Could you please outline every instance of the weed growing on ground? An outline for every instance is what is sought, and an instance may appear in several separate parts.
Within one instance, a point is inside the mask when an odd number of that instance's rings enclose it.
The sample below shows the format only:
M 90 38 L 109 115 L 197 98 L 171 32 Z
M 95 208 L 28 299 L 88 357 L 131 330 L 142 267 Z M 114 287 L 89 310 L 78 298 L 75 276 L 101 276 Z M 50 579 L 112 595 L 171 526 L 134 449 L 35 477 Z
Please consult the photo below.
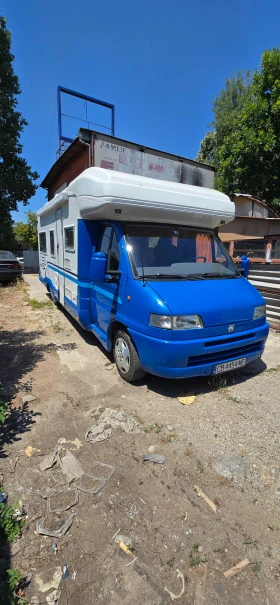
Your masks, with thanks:
M 223 390 L 227 388 L 228 388 L 227 381 L 227 379 L 228 378 L 217 375 L 213 376 L 208 380 L 208 385 L 215 390 Z
M 205 468 L 203 462 L 201 459 L 198 459 L 197 462 L 197 466 L 202 474 L 203 472 L 204 474 Z
M 9 289 L 15 290 L 18 291 L 27 292 L 28 285 L 27 284 L 24 280 L 25 279 L 18 279 L 12 282 L 8 285 Z
M 276 372 L 280 371 L 280 364 L 274 367 L 265 369 L 266 374 L 267 373 L 272 372 Z
M 162 430 L 162 425 L 158 425 L 156 422 L 155 424 L 149 425 L 143 429 L 145 433 L 151 433 L 149 432 L 160 433 Z
M 175 435 L 173 434 L 168 434 L 166 437 L 166 439 L 168 443 L 172 443 L 173 439 L 174 441 Z
M 33 298 L 32 298 L 28 300 L 28 305 L 33 309 L 34 309 L 50 308 L 54 306 L 52 302 L 53 301 L 39 301 Z
M 52 324 L 52 330 L 57 333 L 58 332 L 64 331 L 62 330 L 64 329 L 63 326 L 58 322 L 56 322 Z
M 203 563 L 207 562 L 207 557 L 198 552 L 199 546 L 199 544 L 198 543 L 194 543 L 191 551 L 189 555 L 190 566 L 192 567 L 200 564 Z
M 261 569 L 261 563 L 257 561 L 256 561 L 252 563 L 252 570 L 254 574 L 258 577 L 259 573 Z

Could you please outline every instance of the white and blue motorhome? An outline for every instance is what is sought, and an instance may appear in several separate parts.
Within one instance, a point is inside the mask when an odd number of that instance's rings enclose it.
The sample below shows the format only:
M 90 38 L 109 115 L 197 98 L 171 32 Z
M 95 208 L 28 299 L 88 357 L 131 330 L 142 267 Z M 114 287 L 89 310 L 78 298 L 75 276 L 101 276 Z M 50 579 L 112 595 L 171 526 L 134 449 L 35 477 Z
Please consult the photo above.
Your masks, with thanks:
M 215 190 L 166 181 L 99 168 L 92 167 L 85 170 L 38 212 L 40 279 L 46 286 L 53 299 L 61 304 L 84 328 L 93 332 L 107 351 L 113 351 L 119 374 L 128 381 L 138 380 L 145 371 L 161 376 L 175 378 L 215 374 L 240 367 L 261 356 L 268 333 L 264 299 L 250 283 L 241 276 L 216 233 L 218 227 L 234 219 L 234 205 L 227 196 Z

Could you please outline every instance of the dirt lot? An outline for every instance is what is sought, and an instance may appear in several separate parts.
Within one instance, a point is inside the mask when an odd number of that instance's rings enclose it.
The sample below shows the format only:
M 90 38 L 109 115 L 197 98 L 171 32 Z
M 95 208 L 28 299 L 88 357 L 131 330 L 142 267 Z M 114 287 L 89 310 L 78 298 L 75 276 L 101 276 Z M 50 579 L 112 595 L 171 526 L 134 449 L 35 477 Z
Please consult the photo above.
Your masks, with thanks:
M 2 550 L 1 564 L 34 573 L 24 597 L 31 603 L 56 603 L 60 605 L 119 604 L 147 605 L 170 604 L 183 591 L 178 603 L 201 605 L 278 605 L 280 590 L 279 540 L 280 536 L 280 473 L 279 450 L 280 418 L 280 334 L 271 332 L 264 357 L 238 373 L 224 376 L 218 381 L 200 378 L 195 380 L 173 381 L 147 376 L 138 385 L 129 385 L 120 378 L 112 362 L 91 334 L 85 332 L 65 313 L 50 303 L 43 307 L 28 304 L 28 297 L 49 302 L 44 290 L 36 276 L 26 276 L 29 288 L 6 287 L 0 289 L 0 376 L 6 397 L 14 408 L 5 431 L 0 463 L 3 480 L 11 504 L 20 502 L 27 514 L 27 526 L 10 555 Z M 84 473 L 100 479 L 87 479 L 87 486 L 103 487 L 94 495 L 72 488 L 78 485 L 85 486 L 80 478 L 68 487 L 63 464 L 64 456 L 69 457 L 69 451 L 77 459 Z M 72 524 L 61 539 L 38 534 L 37 522 L 50 530 L 59 529 L 63 522 L 72 517 Z M 134 549 L 127 553 L 114 540 L 115 533 L 129 536 Z M 58 446 L 57 463 L 43 471 L 40 467 L 45 457 Z M 223 572 L 246 558 L 250 563 L 230 579 Z M 142 460 L 142 455 L 153 453 L 166 456 L 164 465 Z M 64 512 L 48 512 L 70 503 L 78 495 L 79 502 Z M 193 486 L 202 489 L 217 510 L 213 510 Z M 107 437 L 102 442 L 85 441 L 85 435 L 91 427 L 88 438 Z M 69 575 L 62 580 L 63 565 L 68 565 Z M 185 406 L 177 399 L 182 396 L 189 397 Z M 28 395 L 35 399 L 25 403 L 21 400 Z

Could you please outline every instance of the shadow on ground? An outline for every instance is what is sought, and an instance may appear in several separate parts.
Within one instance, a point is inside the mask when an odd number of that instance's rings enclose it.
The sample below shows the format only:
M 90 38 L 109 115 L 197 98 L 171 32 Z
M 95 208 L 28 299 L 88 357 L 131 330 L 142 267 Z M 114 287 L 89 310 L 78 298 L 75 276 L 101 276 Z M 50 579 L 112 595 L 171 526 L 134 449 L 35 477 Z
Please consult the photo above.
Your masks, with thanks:
M 132 384 L 136 387 L 146 385 L 148 389 L 168 398 L 177 397 L 190 391 L 197 395 L 204 394 L 215 391 L 224 386 L 231 386 L 234 384 L 239 384 L 245 382 L 252 377 L 261 373 L 266 370 L 266 365 L 262 359 L 257 359 L 238 371 L 234 372 L 224 373 L 220 375 L 200 376 L 195 378 L 181 379 L 167 379 L 148 374 L 140 381 Z M 72 326 L 89 346 L 97 347 L 108 360 L 113 362 L 113 358 L 112 353 L 107 352 L 95 336 L 90 332 L 81 327 L 78 323 L 64 308 L 59 305 L 60 310 Z

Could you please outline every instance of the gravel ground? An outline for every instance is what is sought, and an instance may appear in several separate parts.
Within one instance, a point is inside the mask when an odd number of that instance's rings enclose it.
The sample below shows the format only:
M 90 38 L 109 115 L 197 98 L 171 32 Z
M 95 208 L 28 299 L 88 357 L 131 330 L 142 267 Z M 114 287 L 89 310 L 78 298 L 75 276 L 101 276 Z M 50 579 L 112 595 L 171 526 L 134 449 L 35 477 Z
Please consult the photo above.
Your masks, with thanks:
M 19 553 L 3 553 L 2 564 L 34 573 L 25 597 L 35 603 L 59 601 L 59 605 L 115 604 L 168 604 L 173 601 L 168 591 L 178 595 L 184 582 L 184 591 L 178 602 L 197 605 L 238 604 L 279 605 L 280 466 L 279 462 L 280 334 L 271 331 L 263 358 L 240 371 L 215 381 L 205 378 L 172 382 L 147 375 L 138 385 L 130 385 L 121 380 L 110 358 L 100 347 L 92 335 L 83 331 L 66 313 L 52 305 L 34 308 L 28 304 L 28 296 L 44 302 L 48 299 L 37 277 L 27 275 L 28 293 L 19 288 L 1 288 L 0 293 L 1 326 L 0 373 L 5 392 L 13 407 L 13 417 L 6 430 L 0 465 L 10 503 L 20 500 L 28 516 L 28 524 L 17 544 Z M 63 515 L 76 513 L 72 526 L 61 540 L 56 540 L 60 550 L 55 555 L 52 548 L 53 538 L 36 534 L 36 517 L 46 516 L 45 522 L 51 524 L 58 519 L 48 517 L 46 502 L 41 496 L 49 487 L 66 490 L 60 467 L 42 473 L 40 466 L 43 457 L 59 444 L 77 458 L 86 473 L 92 473 L 96 461 L 115 466 L 115 471 L 104 487 L 94 496 L 80 492 L 79 502 Z M 103 441 L 93 443 L 85 441 L 85 434 L 91 426 L 98 427 L 103 420 L 112 433 Z M 125 553 L 112 538 L 118 530 L 132 539 L 133 555 Z M 225 579 L 223 572 L 247 557 L 249 564 L 233 578 Z M 164 454 L 166 461 L 164 465 L 142 462 L 142 454 Z M 194 486 L 203 490 L 217 509 L 213 511 Z M 64 564 L 68 565 L 70 574 L 64 581 L 60 578 Z M 191 397 L 192 404 L 184 405 L 177 399 L 182 396 Z M 22 398 L 27 395 L 35 397 L 30 403 L 23 404 Z M 30 457 L 24 451 L 29 446 L 35 449 Z

